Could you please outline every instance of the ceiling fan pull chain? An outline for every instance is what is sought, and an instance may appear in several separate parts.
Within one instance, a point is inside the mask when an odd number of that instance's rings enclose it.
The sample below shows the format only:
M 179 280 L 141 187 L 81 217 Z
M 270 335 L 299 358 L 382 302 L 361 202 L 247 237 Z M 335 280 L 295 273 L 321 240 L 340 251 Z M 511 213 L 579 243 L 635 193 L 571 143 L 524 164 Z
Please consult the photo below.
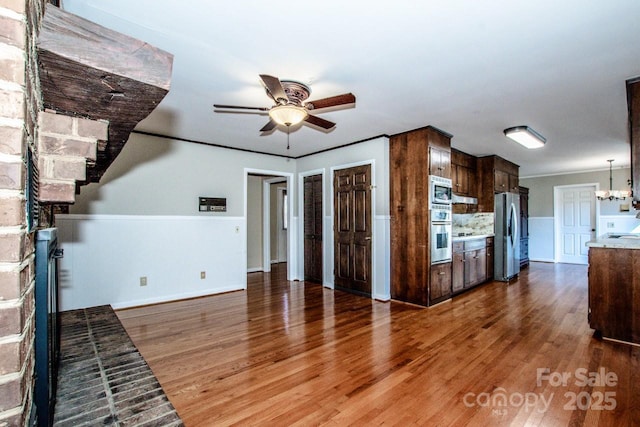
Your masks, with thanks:
M 290 126 L 287 126 L 287 150 L 291 149 L 290 148 L 289 139 L 290 130 Z

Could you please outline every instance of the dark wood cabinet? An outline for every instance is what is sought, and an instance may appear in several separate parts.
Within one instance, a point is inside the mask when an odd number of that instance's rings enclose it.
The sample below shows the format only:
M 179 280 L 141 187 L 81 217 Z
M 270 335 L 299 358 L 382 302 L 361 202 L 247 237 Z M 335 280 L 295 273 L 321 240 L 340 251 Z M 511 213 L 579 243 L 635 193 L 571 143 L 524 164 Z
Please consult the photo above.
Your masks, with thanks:
M 594 329 L 604 337 L 633 343 L 640 344 L 640 275 L 636 273 L 640 268 L 640 250 L 634 249 L 589 247 L 589 257 L 588 278 L 589 320 L 590 327 Z
M 486 279 L 486 248 L 465 252 L 465 287 L 468 288 L 484 282 Z
M 439 168 L 439 175 L 450 179 L 451 165 L 443 163 L 450 159 L 450 135 L 431 126 L 391 136 L 389 141 L 390 171 L 390 239 L 391 243 L 390 258 L 390 282 L 391 298 L 426 306 L 447 294 L 443 289 L 451 289 L 451 273 L 447 274 L 448 286 L 444 288 L 440 280 L 434 281 L 434 286 L 439 286 L 438 290 L 434 289 L 431 296 L 440 295 L 435 299 L 430 297 L 429 287 L 433 276 L 430 256 L 429 183 L 430 167 Z M 439 276 L 435 279 L 445 279 Z
M 510 173 L 503 170 L 494 170 L 494 193 L 508 192 L 517 193 L 519 190 L 519 178 L 517 174 Z
M 529 189 L 525 187 L 519 187 L 520 201 L 520 216 L 519 221 L 520 229 L 520 268 L 526 268 L 529 264 L 529 242 L 528 219 L 528 211 Z
M 487 280 L 493 280 L 494 274 L 494 237 L 487 237 L 486 242 L 486 272 Z
M 469 185 L 471 178 L 471 173 L 470 169 L 460 165 L 452 163 L 451 167 L 452 185 L 452 189 L 454 193 L 459 195 L 466 196 L 470 195 Z
M 451 178 L 451 154 L 450 149 L 447 149 L 439 147 L 431 146 L 429 149 L 429 169 L 430 175 L 435 175 L 447 178 Z
M 499 193 L 504 192 L 508 192 L 509 186 L 509 175 L 507 172 L 500 170 L 494 170 L 494 192 Z
M 478 188 L 477 192 L 479 212 L 494 212 L 494 194 L 504 192 L 519 193 L 519 166 L 496 155 L 477 158 L 477 176 Z
M 449 263 L 436 264 L 431 266 L 429 304 L 431 305 L 450 298 L 452 293 L 452 278 L 451 273 L 452 263 L 448 262 Z
M 457 241 L 453 243 L 452 267 L 452 293 L 455 294 L 485 282 L 493 277 L 493 265 L 491 268 L 491 276 L 488 276 L 487 245 L 487 239 L 483 238 L 461 241 Z M 493 254 L 493 240 L 491 240 L 491 254 Z
M 464 248 L 464 242 L 453 242 L 452 267 L 452 293 L 456 293 L 462 291 L 464 288 L 464 283 L 465 277 L 464 273 L 465 269 Z
M 452 190 L 454 194 L 467 197 L 477 197 L 476 170 L 476 157 L 467 154 L 458 150 L 451 149 L 451 168 Z M 473 213 L 477 211 L 477 205 L 473 204 L 454 204 L 452 209 L 454 214 L 467 213 Z

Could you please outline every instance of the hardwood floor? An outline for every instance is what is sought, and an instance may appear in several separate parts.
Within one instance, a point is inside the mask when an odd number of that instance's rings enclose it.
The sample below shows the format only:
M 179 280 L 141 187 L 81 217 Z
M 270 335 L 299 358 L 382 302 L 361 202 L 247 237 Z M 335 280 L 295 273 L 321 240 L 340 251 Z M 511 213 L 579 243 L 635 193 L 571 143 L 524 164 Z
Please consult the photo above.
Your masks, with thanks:
M 248 290 L 189 300 L 116 312 L 187 426 L 230 425 L 345 425 L 496 426 L 500 425 L 529 426 L 628 426 L 640 424 L 640 348 L 596 339 L 587 322 L 587 266 L 534 263 L 513 283 L 492 282 L 428 309 L 396 302 L 380 302 L 304 282 L 286 282 L 284 268 L 275 268 L 271 274 L 255 273 L 248 274 Z M 596 384 L 584 380 L 598 373 L 606 373 Z

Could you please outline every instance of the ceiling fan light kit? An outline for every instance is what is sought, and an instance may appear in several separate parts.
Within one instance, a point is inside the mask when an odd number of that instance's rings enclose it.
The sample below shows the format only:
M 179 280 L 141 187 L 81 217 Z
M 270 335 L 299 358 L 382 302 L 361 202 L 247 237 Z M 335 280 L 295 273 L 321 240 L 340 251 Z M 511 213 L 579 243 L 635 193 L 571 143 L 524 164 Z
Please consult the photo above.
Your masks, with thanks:
M 273 107 L 269 111 L 270 118 L 278 124 L 286 126 L 294 126 L 304 121 L 309 116 L 305 108 L 298 106 L 289 104 L 287 105 L 281 105 Z
M 511 139 L 529 149 L 535 149 L 543 147 L 546 142 L 546 138 L 528 126 L 524 125 L 522 126 L 518 126 L 505 129 L 504 132 L 505 136 Z
M 329 130 L 335 127 L 335 123 L 310 113 L 310 111 L 321 113 L 323 109 L 333 108 L 332 109 L 355 105 L 356 98 L 353 94 L 348 93 L 308 102 L 303 102 L 309 97 L 311 90 L 307 85 L 293 80 L 282 80 L 273 76 L 261 74 L 260 77 L 265 87 L 266 93 L 275 103 L 271 108 L 214 104 L 215 109 L 238 109 L 264 111 L 268 111 L 270 119 L 268 123 L 259 130 L 263 132 L 273 131 L 278 125 L 286 126 L 287 134 L 291 127 L 303 122 L 325 130 Z

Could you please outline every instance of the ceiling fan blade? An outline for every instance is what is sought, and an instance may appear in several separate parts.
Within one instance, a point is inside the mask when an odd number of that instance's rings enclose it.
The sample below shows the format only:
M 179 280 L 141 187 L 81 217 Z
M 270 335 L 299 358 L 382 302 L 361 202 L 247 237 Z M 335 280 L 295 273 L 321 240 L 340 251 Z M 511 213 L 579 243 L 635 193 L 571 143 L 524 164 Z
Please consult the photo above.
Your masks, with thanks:
M 270 120 L 267 124 L 260 129 L 260 132 L 267 132 L 273 130 L 277 125 L 277 123 L 272 120 Z
M 227 105 L 217 104 L 213 104 L 214 108 L 231 109 L 245 109 L 250 110 L 269 111 L 270 109 L 271 108 L 263 107 L 257 107 L 241 106 Z
M 330 121 L 320 118 L 320 117 L 309 114 L 305 120 L 307 122 L 311 124 L 315 125 L 324 129 L 329 129 L 334 128 L 336 124 Z
M 314 110 L 338 106 L 351 104 L 355 104 L 357 98 L 351 93 L 344 94 L 335 96 L 312 101 L 306 103 L 305 106 L 310 110 Z
M 265 85 L 268 93 L 273 99 L 277 104 L 288 103 L 289 99 L 279 79 L 275 77 L 263 74 L 259 74 L 260 77 Z

